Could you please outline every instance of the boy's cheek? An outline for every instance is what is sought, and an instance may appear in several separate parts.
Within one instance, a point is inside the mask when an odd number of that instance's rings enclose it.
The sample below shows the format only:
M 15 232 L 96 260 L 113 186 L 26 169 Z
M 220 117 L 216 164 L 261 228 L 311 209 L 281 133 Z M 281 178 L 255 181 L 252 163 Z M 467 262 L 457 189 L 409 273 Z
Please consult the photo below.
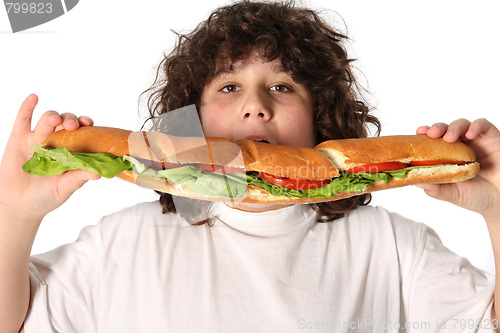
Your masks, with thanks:
M 200 109 L 200 116 L 202 120 L 206 119 L 208 120 L 219 117 L 222 117 L 225 112 L 226 108 L 222 105 L 220 103 L 216 103 L 210 102 L 212 103 L 201 104 Z
M 205 136 L 210 137 L 223 137 L 229 139 L 231 139 L 229 135 L 230 134 L 228 130 L 231 126 L 231 121 L 221 113 L 212 112 L 208 113 L 201 112 L 201 123 Z

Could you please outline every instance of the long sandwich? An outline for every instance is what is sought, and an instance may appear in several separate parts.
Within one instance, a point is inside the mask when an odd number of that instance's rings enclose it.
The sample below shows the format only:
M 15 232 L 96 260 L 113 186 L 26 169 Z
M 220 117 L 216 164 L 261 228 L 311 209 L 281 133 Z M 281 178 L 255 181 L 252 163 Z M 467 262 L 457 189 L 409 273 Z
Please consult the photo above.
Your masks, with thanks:
M 27 172 L 41 176 L 49 176 L 75 169 L 84 169 L 108 178 L 117 177 L 144 187 L 175 195 L 213 201 L 241 200 L 245 202 L 268 203 L 306 203 L 331 201 L 370 192 L 422 183 L 446 183 L 464 181 L 474 177 L 480 169 L 473 152 L 467 145 L 460 142 L 450 144 L 441 139 L 432 139 L 422 135 L 414 135 L 325 141 L 314 148 L 303 148 L 269 144 L 258 140 L 242 140 L 234 142 L 220 138 L 176 137 L 157 132 L 133 132 L 117 128 L 86 126 L 74 131 L 58 131 L 49 136 L 42 146 L 34 146 L 35 154 L 22 168 Z

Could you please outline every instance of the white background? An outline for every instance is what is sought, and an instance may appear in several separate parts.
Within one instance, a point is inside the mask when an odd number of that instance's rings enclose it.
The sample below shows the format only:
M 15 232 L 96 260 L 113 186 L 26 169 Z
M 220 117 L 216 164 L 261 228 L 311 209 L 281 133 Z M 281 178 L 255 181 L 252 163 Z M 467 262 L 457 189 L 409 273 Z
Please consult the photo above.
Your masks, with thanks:
M 43 25 L 15 34 L 11 32 L 5 10 L 0 6 L 0 148 L 2 152 L 20 103 L 31 92 L 38 94 L 40 99 L 34 118 L 38 119 L 48 109 L 91 116 L 96 124 L 138 130 L 144 118 L 144 104 L 139 103 L 139 95 L 154 79 L 156 66 L 175 43 L 175 35 L 170 31 L 187 32 L 207 17 L 212 9 L 227 1 L 152 1 L 84 0 L 64 16 Z M 497 101 L 500 73 L 498 37 L 500 30 L 497 1 L 375 1 L 371 0 L 345 1 L 318 0 L 301 2 L 323 12 L 325 17 L 337 21 L 336 25 L 347 31 L 351 38 L 351 56 L 358 59 L 357 66 L 364 75 L 361 79 L 371 93 L 371 102 L 377 106 L 376 114 L 383 123 L 382 135 L 412 134 L 419 125 L 447 122 L 462 117 L 470 119 L 485 117 L 500 125 L 499 106 Z M 419 188 L 409 187 L 374 194 L 373 204 L 384 206 L 414 220 L 426 223 L 436 230 L 446 245 L 487 271 L 494 271 L 490 242 L 485 224 L 478 215 L 429 198 Z M 83 226 L 96 223 L 100 217 L 135 203 L 156 198 L 154 193 L 117 179 L 90 182 L 60 208 L 45 218 L 34 245 L 33 253 L 38 253 L 75 240 Z

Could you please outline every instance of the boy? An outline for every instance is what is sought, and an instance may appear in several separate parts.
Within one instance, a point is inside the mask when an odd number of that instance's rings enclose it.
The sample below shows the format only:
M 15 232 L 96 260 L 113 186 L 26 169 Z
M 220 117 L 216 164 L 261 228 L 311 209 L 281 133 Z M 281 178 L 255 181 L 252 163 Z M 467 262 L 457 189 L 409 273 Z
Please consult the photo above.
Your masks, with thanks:
M 97 226 L 84 229 L 78 242 L 33 259 L 28 272 L 29 250 L 43 216 L 58 206 L 88 179 L 97 179 L 95 175 L 78 171 L 47 179 L 36 178 L 23 174 L 19 167 L 31 152 L 30 145 L 42 140 L 57 128 L 76 129 L 79 125 L 92 125 L 90 118 L 46 113 L 31 133 L 30 119 L 37 96 L 29 96 L 21 108 L 1 166 L 0 175 L 1 195 L 0 252 L 2 264 L 0 274 L 0 320 L 6 331 L 19 329 L 31 301 L 26 323 L 27 330 L 128 332 L 157 331 L 199 332 L 296 331 L 318 326 L 331 330 L 398 330 L 406 324 L 421 323 L 423 329 L 447 328 L 456 330 L 452 320 L 479 320 L 484 328 L 495 329 L 492 298 L 493 286 L 492 278 L 478 271 L 445 249 L 431 230 L 380 209 L 367 207 L 355 208 L 366 203 L 366 197 L 314 207 L 299 205 L 282 208 L 261 205 L 249 207 L 254 213 L 231 209 L 222 204 L 214 204 L 211 209 L 217 218 L 215 226 L 190 226 L 177 214 L 159 214 L 160 205 L 156 203 L 141 204 L 106 218 Z M 207 31 L 201 28 L 182 43 L 164 62 L 167 79 L 153 88 L 152 116 L 192 103 L 197 104 L 205 134 L 234 140 L 253 135 L 265 136 L 273 143 L 308 146 L 327 139 L 366 135 L 366 124 L 379 122 L 369 115 L 366 105 L 357 100 L 348 60 L 339 42 L 344 37 L 322 23 L 314 13 L 287 6 L 242 2 L 219 10 L 211 16 Z M 494 246 L 498 243 L 498 188 L 500 133 L 493 125 L 482 119 L 471 123 L 464 120 L 418 128 L 419 134 L 445 138 L 451 142 L 463 137 L 471 141 L 483 169 L 474 181 L 453 185 L 425 187 L 429 194 L 483 214 L 488 224 Z M 171 210 L 171 199 L 163 194 L 163 211 Z M 207 74 L 203 79 L 184 66 L 191 66 Z M 252 38 L 251 29 L 257 30 L 261 39 Z M 188 58 L 196 53 L 203 64 Z M 336 220 L 332 223 L 317 223 L 318 219 Z

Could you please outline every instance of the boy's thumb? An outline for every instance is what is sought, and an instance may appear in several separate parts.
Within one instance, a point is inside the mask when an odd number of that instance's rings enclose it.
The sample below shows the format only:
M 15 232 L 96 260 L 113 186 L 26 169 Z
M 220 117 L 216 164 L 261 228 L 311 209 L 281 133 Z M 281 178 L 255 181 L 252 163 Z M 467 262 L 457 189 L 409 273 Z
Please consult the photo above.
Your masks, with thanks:
M 455 184 L 418 184 L 416 186 L 424 190 L 427 195 L 436 199 L 441 200 L 447 201 L 456 204 L 457 194 L 456 188 Z
M 61 197 L 65 200 L 70 197 L 73 193 L 84 185 L 87 181 L 100 179 L 102 177 L 99 175 L 88 171 L 82 170 L 71 170 L 73 171 L 66 172 L 61 179 L 59 185 L 59 193 Z

